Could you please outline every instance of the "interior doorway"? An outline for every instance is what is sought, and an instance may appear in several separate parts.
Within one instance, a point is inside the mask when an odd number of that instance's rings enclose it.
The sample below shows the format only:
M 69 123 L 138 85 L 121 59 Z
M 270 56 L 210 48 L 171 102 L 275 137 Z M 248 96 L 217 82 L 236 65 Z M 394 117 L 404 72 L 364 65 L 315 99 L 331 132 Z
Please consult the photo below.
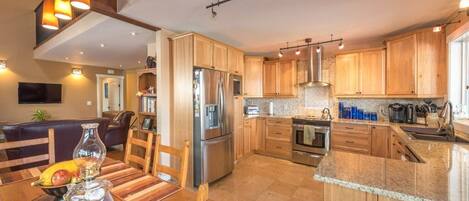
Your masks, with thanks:
M 103 117 L 103 113 L 108 112 L 112 113 L 122 111 L 124 110 L 124 76 L 108 75 L 98 74 L 97 77 L 97 117 Z

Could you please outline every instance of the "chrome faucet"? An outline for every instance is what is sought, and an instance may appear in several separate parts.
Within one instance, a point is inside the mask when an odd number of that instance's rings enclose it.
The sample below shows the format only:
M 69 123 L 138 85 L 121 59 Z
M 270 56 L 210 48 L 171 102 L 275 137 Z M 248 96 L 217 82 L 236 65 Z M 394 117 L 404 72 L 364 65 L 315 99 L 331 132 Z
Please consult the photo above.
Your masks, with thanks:
M 453 117 L 454 119 L 453 113 L 453 109 L 452 105 L 450 101 L 447 101 L 444 105 L 441 111 L 438 116 L 442 121 L 442 123 L 439 122 L 441 121 L 438 121 L 439 125 L 438 132 L 444 132 L 448 134 L 451 139 L 451 140 L 455 140 L 455 133 L 453 123 Z
M 326 109 L 325 107 L 322 111 L 322 114 L 321 119 L 326 120 L 332 120 L 332 116 L 330 112 L 330 109 L 326 107 Z

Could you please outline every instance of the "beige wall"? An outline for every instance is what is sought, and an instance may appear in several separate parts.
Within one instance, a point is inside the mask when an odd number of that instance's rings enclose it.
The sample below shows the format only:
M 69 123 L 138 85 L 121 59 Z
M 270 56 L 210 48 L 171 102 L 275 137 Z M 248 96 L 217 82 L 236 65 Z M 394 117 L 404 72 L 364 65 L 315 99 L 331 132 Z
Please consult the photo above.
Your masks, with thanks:
M 72 64 L 33 60 L 33 48 L 35 45 L 35 23 L 34 8 L 39 4 L 38 0 L 27 1 L 10 1 L 2 2 L 2 6 L 0 6 L 0 26 L 2 27 L 0 33 L 0 59 L 7 59 L 7 70 L 0 71 L 0 121 L 17 122 L 30 121 L 32 112 L 36 109 L 42 109 L 46 110 L 51 114 L 53 119 L 88 118 L 96 117 L 96 101 L 97 97 L 96 84 L 96 74 L 105 74 L 108 69 L 88 66 L 82 66 L 84 75 L 81 77 L 75 77 L 71 75 Z M 59 83 L 63 85 L 63 91 L 62 104 L 49 104 L 19 105 L 17 99 L 17 92 L 18 82 L 34 82 Z M 92 101 L 92 106 L 87 106 L 86 101 Z M 122 74 L 121 70 L 116 70 L 116 74 Z
M 124 74 L 125 78 L 125 108 L 123 108 L 127 111 L 131 111 L 135 112 L 135 116 L 132 118 L 136 118 L 138 113 L 138 99 L 136 95 L 138 91 L 137 88 L 137 78 L 136 69 L 129 69 L 131 70 L 126 70 Z

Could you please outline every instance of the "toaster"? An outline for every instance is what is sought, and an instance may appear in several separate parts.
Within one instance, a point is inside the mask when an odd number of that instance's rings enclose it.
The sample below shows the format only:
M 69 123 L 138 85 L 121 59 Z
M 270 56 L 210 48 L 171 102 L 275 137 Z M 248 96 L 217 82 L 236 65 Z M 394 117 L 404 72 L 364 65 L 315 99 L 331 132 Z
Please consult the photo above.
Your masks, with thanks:
M 244 107 L 244 113 L 247 115 L 259 115 L 260 113 L 260 111 L 259 106 L 255 105 L 248 105 Z

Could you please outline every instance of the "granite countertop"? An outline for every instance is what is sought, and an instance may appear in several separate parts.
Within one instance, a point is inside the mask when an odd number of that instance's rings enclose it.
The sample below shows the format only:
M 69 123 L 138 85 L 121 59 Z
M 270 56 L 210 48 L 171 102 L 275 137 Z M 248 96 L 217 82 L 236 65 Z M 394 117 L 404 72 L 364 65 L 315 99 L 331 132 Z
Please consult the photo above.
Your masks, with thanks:
M 292 118 L 292 116 L 288 115 L 280 115 L 272 114 L 274 115 L 266 114 L 260 114 L 258 115 L 244 115 L 244 119 L 248 119 L 261 117 L 272 118 Z
M 400 200 L 455 200 L 460 201 L 465 200 L 469 200 L 469 145 L 463 144 L 419 140 L 415 140 L 409 137 L 400 127 L 403 124 L 397 124 L 385 122 L 371 122 L 383 125 L 388 125 L 392 129 L 404 140 L 411 150 L 423 160 L 423 163 L 416 163 L 405 161 L 337 151 L 330 151 L 322 160 L 315 172 L 314 178 L 319 181 L 358 190 L 389 197 Z M 345 122 L 350 123 L 350 120 L 335 120 L 335 122 Z

